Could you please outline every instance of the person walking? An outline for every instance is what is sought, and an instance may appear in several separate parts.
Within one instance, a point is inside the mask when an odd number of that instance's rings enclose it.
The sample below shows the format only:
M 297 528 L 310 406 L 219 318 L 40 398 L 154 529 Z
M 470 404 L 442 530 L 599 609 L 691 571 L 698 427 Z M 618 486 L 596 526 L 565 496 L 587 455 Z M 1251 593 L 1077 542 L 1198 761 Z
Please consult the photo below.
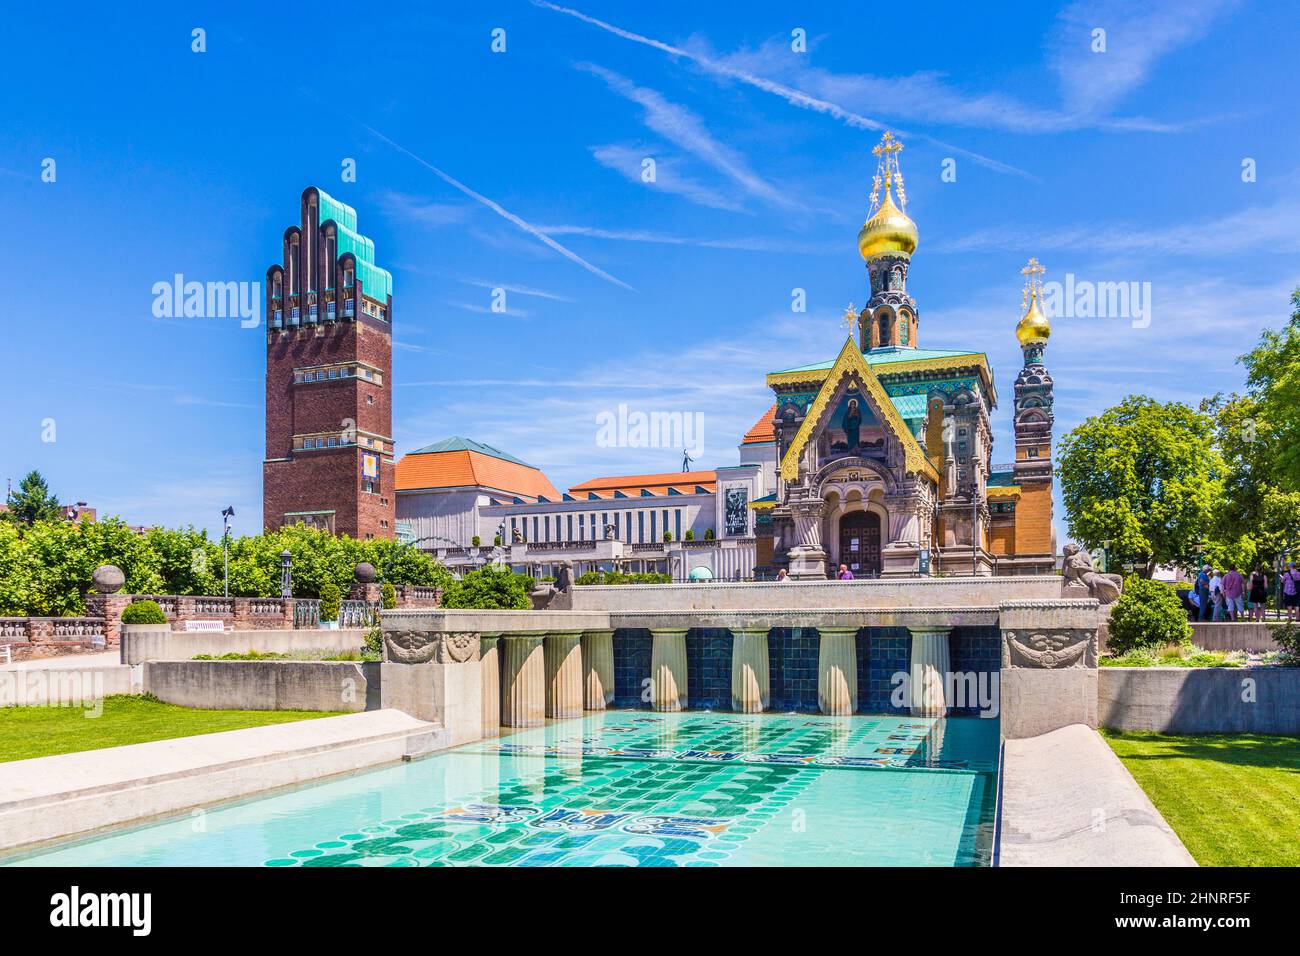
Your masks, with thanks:
M 1227 616 L 1230 621 L 1237 622 L 1244 614 L 1245 579 L 1233 563 L 1229 563 L 1227 572 L 1222 578 L 1222 588 Z
M 1268 596 L 1268 580 L 1262 564 L 1251 573 L 1248 584 L 1248 598 L 1250 605 L 1250 619 L 1262 623 L 1265 618 Z
M 1300 613 L 1300 571 L 1298 571 L 1295 563 L 1291 562 L 1281 576 L 1282 584 L 1282 603 L 1286 613 L 1286 621 L 1290 623 L 1295 621 Z
M 854 575 L 845 564 L 840 564 L 837 578 L 842 581 L 854 579 Z
M 1203 622 L 1208 620 L 1211 609 L 1210 590 L 1209 585 L 1211 568 L 1207 563 L 1201 569 L 1196 578 L 1195 589 L 1198 600 L 1198 621 Z

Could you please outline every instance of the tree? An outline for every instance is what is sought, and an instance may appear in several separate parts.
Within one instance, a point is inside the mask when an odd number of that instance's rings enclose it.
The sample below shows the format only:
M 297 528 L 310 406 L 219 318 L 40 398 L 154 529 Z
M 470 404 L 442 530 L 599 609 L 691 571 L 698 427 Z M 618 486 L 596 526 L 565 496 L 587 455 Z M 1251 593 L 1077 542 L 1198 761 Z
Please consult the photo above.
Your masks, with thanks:
M 1285 549 L 1300 542 L 1300 491 L 1284 489 L 1287 478 L 1281 465 L 1284 429 L 1265 416 L 1258 399 L 1250 395 L 1216 395 L 1202 402 L 1201 410 L 1214 417 L 1216 445 L 1224 462 L 1224 490 L 1215 507 L 1206 556 L 1216 566 L 1231 562 L 1246 568 L 1260 562 L 1271 565 Z
M 506 609 L 525 610 L 531 607 L 530 596 L 533 584 L 529 577 L 516 574 L 505 568 L 494 565 L 488 565 L 482 569 L 468 572 L 458 581 L 452 581 L 444 592 L 443 607 L 455 609 Z
M 1060 480 L 1070 535 L 1087 548 L 1096 548 L 1109 541 L 1108 553 L 1124 562 L 1139 564 L 1148 578 L 1159 563 L 1191 563 L 1199 553 L 1199 544 L 1210 530 L 1215 505 L 1221 496 L 1223 464 L 1214 444 L 1212 418 L 1180 403 L 1161 404 L 1146 396 L 1129 396 L 1121 404 L 1085 421 L 1061 439 L 1058 455 Z
M 1250 395 L 1255 399 L 1254 411 L 1259 422 L 1265 423 L 1272 441 L 1273 473 L 1282 491 L 1300 492 L 1300 287 L 1291 293 L 1292 313 L 1286 325 L 1278 331 L 1265 330 L 1256 348 L 1240 358 L 1247 370 L 1247 383 Z
M 62 511 L 57 498 L 51 493 L 47 483 L 39 471 L 31 470 L 20 482 L 17 490 L 10 493 L 7 500 L 9 518 L 30 526 L 39 521 L 62 519 Z

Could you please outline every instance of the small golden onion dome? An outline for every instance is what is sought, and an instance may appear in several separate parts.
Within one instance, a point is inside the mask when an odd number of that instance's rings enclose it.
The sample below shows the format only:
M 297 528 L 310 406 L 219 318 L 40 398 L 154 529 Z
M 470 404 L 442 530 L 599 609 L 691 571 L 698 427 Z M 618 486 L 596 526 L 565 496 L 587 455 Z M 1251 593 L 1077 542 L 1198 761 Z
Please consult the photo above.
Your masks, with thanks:
M 910 257 L 917 247 L 918 235 L 916 224 L 893 202 L 889 183 L 887 181 L 884 198 L 874 215 L 865 221 L 858 235 L 858 247 L 863 259 L 869 261 L 887 255 L 901 255 Z
M 1051 334 L 1050 322 L 1040 307 L 1037 289 L 1031 295 L 1030 303 L 1028 309 L 1016 327 L 1016 335 L 1022 347 L 1046 344 Z

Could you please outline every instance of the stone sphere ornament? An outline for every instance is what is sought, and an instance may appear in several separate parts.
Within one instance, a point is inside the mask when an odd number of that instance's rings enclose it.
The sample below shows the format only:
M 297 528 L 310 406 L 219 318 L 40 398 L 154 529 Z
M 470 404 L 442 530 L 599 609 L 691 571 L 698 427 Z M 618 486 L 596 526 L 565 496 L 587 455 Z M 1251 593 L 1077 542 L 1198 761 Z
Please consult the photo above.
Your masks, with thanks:
M 92 578 L 93 587 L 97 593 L 104 594 L 116 593 L 122 589 L 125 583 L 125 575 L 121 569 L 112 565 L 99 566 L 93 573 Z
M 377 573 L 375 567 L 371 564 L 367 562 L 362 562 L 357 564 L 354 570 L 354 575 L 357 582 L 363 584 L 371 584 L 377 579 Z

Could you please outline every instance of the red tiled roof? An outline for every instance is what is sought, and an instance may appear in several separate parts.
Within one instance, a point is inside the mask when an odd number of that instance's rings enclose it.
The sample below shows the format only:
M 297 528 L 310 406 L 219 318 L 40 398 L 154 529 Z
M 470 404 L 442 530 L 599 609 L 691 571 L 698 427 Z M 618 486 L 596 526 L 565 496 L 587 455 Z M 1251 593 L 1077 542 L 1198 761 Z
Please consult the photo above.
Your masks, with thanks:
M 709 492 L 716 491 L 716 471 L 700 471 L 596 478 L 570 487 L 569 494 L 578 498 L 586 498 L 590 493 L 602 498 L 613 498 L 618 491 L 630 497 L 640 496 L 643 489 L 655 495 L 667 495 L 670 489 L 685 494 L 695 493 L 697 487 L 703 487 Z
M 469 450 L 453 450 L 427 453 L 409 453 L 396 463 L 396 487 L 398 491 L 468 486 L 476 486 L 499 490 L 516 496 L 528 498 L 545 497 L 556 502 L 561 499 L 560 493 L 539 469 Z
M 775 441 L 775 432 L 774 421 L 777 406 L 773 404 L 748 431 L 742 440 L 742 444 L 761 443 Z

